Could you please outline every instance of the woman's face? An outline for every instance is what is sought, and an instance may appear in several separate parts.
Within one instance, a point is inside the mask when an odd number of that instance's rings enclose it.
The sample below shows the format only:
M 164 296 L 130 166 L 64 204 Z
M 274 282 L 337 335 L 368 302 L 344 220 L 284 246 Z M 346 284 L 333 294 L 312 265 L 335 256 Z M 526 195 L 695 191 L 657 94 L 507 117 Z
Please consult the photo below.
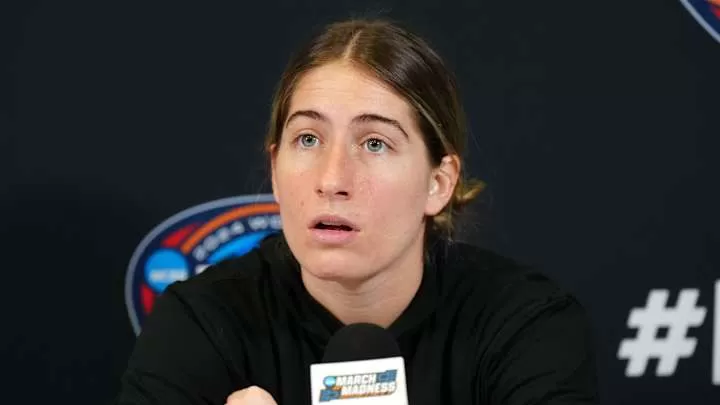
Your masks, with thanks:
M 425 215 L 436 215 L 448 201 L 454 182 L 448 183 L 445 173 L 431 167 L 424 142 L 414 120 L 411 106 L 381 82 L 346 63 L 338 62 L 321 66 L 305 74 L 299 82 L 291 100 L 280 143 L 272 148 L 272 178 L 275 197 L 279 204 L 284 233 L 290 247 L 304 270 L 319 278 L 340 281 L 361 281 L 387 269 L 422 257 L 424 221 Z

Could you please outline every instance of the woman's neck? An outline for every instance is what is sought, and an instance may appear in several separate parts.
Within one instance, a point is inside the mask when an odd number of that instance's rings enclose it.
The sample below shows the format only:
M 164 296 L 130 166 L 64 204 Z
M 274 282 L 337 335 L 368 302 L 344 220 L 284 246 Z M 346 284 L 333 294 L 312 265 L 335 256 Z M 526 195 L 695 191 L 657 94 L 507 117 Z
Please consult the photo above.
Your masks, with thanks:
M 312 276 L 310 272 L 302 271 L 302 280 L 310 295 L 344 324 L 349 324 L 363 322 L 371 323 L 384 327 L 390 326 L 407 308 L 417 292 L 422 281 L 424 265 L 422 250 L 422 242 L 418 253 L 416 247 L 411 247 L 397 263 L 393 263 L 390 267 L 379 272 L 369 279 L 356 283 L 348 283 L 331 280 L 320 279 Z

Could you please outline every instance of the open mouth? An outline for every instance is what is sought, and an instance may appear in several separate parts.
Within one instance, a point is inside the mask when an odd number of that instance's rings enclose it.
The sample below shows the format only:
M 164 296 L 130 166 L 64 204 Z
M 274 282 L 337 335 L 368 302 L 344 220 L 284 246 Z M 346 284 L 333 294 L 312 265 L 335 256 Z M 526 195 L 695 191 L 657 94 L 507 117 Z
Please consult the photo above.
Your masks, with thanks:
M 315 218 L 311 223 L 310 229 L 329 231 L 344 232 L 351 232 L 360 230 L 351 221 L 342 217 L 333 215 L 324 215 Z
M 352 242 L 360 232 L 360 228 L 348 219 L 334 215 L 323 215 L 317 217 L 311 222 L 309 227 L 312 231 L 312 237 L 318 243 L 323 246 L 344 246 Z
M 347 225 L 343 224 L 335 224 L 322 222 L 318 222 L 314 227 L 316 229 L 326 230 L 343 231 L 352 231 L 355 230 L 351 227 Z

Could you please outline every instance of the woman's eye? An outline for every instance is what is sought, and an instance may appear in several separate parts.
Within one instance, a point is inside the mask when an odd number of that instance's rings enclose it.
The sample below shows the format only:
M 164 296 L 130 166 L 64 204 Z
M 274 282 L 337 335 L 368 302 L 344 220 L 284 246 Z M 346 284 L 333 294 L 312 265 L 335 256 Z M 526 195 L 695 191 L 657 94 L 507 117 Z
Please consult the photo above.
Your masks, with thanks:
M 319 139 L 315 136 L 310 134 L 304 134 L 299 137 L 299 141 L 301 145 L 302 146 L 306 148 L 310 148 L 316 145 Z
M 381 140 L 375 138 L 371 138 L 364 142 L 368 151 L 375 153 L 382 152 L 385 147 L 385 143 Z

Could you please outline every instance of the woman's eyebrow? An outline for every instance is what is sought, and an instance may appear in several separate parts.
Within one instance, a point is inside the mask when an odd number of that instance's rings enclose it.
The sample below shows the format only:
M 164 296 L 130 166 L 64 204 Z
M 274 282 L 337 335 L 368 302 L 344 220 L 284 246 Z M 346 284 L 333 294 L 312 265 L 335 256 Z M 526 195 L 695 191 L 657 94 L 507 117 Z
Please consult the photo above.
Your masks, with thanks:
M 380 115 L 371 113 L 367 113 L 365 114 L 361 114 L 353 118 L 352 122 L 356 123 L 373 122 L 378 122 L 396 127 L 396 128 L 402 132 L 407 139 L 409 139 L 408 135 L 401 125 L 397 120 Z
M 305 117 L 316 120 L 327 122 L 328 118 L 322 114 L 314 110 L 298 110 L 289 116 L 286 122 L 285 127 L 287 127 L 292 120 L 299 117 Z

